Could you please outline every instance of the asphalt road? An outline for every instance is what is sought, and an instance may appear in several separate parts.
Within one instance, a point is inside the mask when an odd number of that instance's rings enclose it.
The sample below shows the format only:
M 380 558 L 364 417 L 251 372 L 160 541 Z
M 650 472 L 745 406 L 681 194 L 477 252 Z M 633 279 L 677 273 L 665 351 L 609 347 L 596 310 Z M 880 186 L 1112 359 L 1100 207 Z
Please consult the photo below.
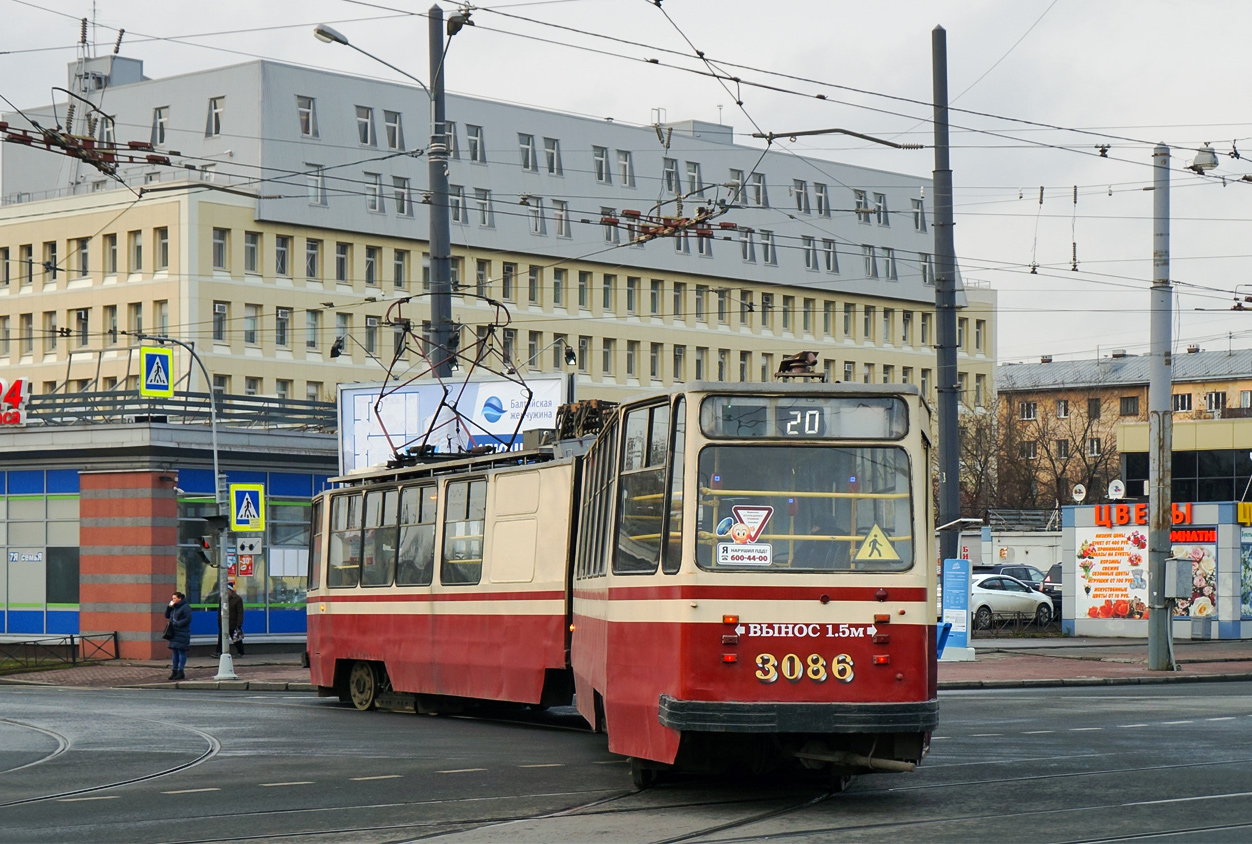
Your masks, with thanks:
M 961 692 L 943 695 L 940 727 L 930 755 L 916 774 L 859 778 L 845 794 L 828 794 L 813 782 L 679 777 L 647 792 L 633 792 L 625 765 L 568 710 L 528 716 L 526 721 L 361 713 L 307 694 L 69 689 L 0 688 L 0 842 L 398 842 L 415 840 L 541 842 L 924 841 L 1246 841 L 1252 839 L 1252 683 L 1202 683 L 1161 686 Z

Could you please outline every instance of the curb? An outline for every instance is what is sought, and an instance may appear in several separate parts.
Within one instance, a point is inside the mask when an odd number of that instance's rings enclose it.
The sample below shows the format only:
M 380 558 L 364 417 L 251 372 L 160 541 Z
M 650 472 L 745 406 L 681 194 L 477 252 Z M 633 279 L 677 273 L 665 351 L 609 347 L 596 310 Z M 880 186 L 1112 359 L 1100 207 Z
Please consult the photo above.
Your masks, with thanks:
M 223 690 L 246 691 L 288 691 L 311 692 L 316 691 L 316 687 L 309 683 L 299 682 L 228 680 L 219 681 L 208 680 L 206 681 L 181 681 L 170 683 L 155 684 L 144 688 L 174 688 L 182 690 Z
M 1188 675 L 1174 673 L 1140 677 L 1047 679 L 997 680 L 983 680 L 938 682 L 937 687 L 939 691 L 1029 688 L 1043 688 L 1099 686 L 1151 685 L 1171 683 L 1238 682 L 1252 682 L 1252 673 L 1232 674 L 1210 674 Z

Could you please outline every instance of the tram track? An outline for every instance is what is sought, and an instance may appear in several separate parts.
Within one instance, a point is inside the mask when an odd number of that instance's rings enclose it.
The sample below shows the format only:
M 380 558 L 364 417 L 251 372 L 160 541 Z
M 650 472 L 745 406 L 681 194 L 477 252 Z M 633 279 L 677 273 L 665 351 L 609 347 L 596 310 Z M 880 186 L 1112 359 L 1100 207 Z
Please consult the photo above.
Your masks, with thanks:
M 30 768 L 48 762 L 66 752 L 71 745 L 70 740 L 62 734 L 52 730 L 12 719 L 0 718 L 0 722 L 27 729 L 43 734 L 57 741 L 57 748 L 52 752 L 41 758 L 15 767 L 0 771 L 0 776 Z
M 158 771 L 143 775 L 96 785 L 46 794 L 0 803 L 0 809 L 49 801 L 77 797 L 124 786 L 155 780 L 197 767 L 217 755 L 221 749 L 221 742 L 211 734 L 193 727 L 175 725 L 162 721 L 152 721 L 151 723 L 187 730 L 194 733 L 207 742 L 206 750 L 193 760 Z M 65 748 L 53 755 L 59 756 L 70 748 L 71 744 L 67 738 Z M 47 762 L 48 758 L 40 761 Z

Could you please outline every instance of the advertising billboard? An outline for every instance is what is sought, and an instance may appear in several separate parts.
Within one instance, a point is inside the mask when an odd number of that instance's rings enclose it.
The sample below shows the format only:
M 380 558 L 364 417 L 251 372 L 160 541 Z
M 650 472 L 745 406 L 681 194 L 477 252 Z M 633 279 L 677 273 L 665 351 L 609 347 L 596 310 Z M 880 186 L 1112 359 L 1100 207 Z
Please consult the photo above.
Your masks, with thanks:
M 529 378 L 524 385 L 503 379 L 450 383 L 445 386 L 433 381 L 417 382 L 392 388 L 375 411 L 382 384 L 340 384 L 338 402 L 341 474 L 385 463 L 393 457 L 393 448 L 403 449 L 421 444 L 428 431 L 435 430 L 427 441 L 439 454 L 457 453 L 488 444 L 501 451 L 521 449 L 521 431 L 555 428 L 557 409 L 563 401 L 565 380 L 563 375 Z M 455 412 L 442 405 L 447 390 L 446 404 L 455 406 Z M 526 404 L 526 387 L 532 391 L 530 403 Z M 517 429 L 516 441 L 511 439 Z

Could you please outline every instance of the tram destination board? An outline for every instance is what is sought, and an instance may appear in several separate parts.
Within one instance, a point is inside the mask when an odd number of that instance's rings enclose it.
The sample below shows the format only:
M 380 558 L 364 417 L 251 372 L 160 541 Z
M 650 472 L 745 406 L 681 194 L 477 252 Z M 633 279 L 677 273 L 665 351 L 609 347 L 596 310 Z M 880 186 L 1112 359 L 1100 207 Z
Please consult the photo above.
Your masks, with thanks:
M 789 396 L 719 395 L 706 398 L 701 407 L 701 429 L 710 438 L 788 439 L 837 439 L 898 440 L 908 432 L 907 404 L 896 396 Z

